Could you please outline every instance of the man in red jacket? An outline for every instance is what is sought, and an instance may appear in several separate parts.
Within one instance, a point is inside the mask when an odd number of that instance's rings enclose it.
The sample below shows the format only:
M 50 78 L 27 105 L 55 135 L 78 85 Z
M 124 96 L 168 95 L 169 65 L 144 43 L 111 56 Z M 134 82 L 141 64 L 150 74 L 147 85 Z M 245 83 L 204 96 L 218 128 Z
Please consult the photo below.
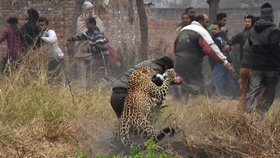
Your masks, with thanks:
M 223 54 L 219 49 L 212 39 L 206 28 L 208 26 L 209 20 L 208 15 L 202 14 L 197 16 L 193 22 L 189 25 L 184 27 L 181 31 L 176 40 L 175 69 L 176 73 L 184 79 L 182 86 L 182 90 L 197 95 L 203 93 L 204 83 L 203 85 L 202 65 L 203 59 L 206 54 L 208 56 L 216 62 L 223 64 L 227 69 L 232 70 L 232 65 L 228 62 L 226 58 Z

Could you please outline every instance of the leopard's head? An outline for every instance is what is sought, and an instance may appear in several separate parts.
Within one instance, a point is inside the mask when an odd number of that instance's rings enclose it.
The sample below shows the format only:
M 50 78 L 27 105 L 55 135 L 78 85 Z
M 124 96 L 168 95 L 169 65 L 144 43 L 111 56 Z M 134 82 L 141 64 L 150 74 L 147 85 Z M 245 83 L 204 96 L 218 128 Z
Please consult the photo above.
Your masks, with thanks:
M 132 87 L 136 87 L 140 86 L 140 84 L 144 83 L 143 80 L 149 80 L 151 81 L 155 74 L 156 74 L 154 70 L 150 67 L 146 67 L 148 66 L 144 67 L 141 67 L 134 70 L 130 76 L 130 80 L 128 82 L 128 86 L 131 90 Z

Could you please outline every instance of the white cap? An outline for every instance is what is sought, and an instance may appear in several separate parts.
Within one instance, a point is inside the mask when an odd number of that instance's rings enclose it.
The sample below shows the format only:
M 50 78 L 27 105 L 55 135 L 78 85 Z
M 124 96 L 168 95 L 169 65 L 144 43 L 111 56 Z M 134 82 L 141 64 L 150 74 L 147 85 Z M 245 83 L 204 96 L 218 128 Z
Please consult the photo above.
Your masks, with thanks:
M 93 4 L 91 2 L 87 1 L 85 1 L 82 6 L 82 8 L 83 10 L 88 9 L 93 7 Z

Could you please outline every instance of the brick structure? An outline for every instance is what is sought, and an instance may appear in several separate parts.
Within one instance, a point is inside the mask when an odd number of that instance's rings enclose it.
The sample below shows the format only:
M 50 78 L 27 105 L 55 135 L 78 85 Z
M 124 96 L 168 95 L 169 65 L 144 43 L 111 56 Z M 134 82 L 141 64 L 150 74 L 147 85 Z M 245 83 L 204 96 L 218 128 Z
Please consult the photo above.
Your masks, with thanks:
M 27 16 L 27 10 L 32 7 L 38 10 L 40 14 L 40 16 L 44 16 L 48 18 L 50 23 L 50 27 L 54 29 L 58 36 L 59 43 L 62 49 L 66 52 L 66 40 L 69 35 L 72 35 L 76 32 L 70 31 L 73 26 L 77 17 L 75 14 L 75 9 L 77 4 L 78 4 L 76 0 L 53 0 L 47 1 L 43 0 L 29 1 L 24 1 L 16 0 L 12 1 L 8 0 L 0 0 L 0 31 L 6 23 L 6 20 L 11 16 L 16 16 L 19 20 L 19 27 L 24 23 Z M 134 23 L 129 22 L 128 16 L 127 9 L 123 8 L 119 6 L 113 7 L 110 5 L 105 8 L 99 7 L 95 6 L 95 13 L 103 20 L 106 30 L 105 34 L 109 39 L 112 46 L 116 49 L 120 51 L 126 51 L 124 58 L 128 58 L 126 56 L 130 54 L 130 50 L 136 50 L 135 47 L 136 46 L 135 41 L 135 30 Z M 2 42 L 0 46 L 0 50 L 4 51 L 6 44 Z
M 75 6 L 75 1 L 50 1 L 38 0 L 34 2 L 28 1 L 17 1 L 1 0 L 0 3 L 0 20 L 1 18 L 0 25 L 2 31 L 2 27 L 6 24 L 6 20 L 11 16 L 16 16 L 19 20 L 19 27 L 24 24 L 25 21 L 28 16 L 27 13 L 28 8 L 32 7 L 38 10 L 40 15 L 49 18 L 50 26 L 51 27 L 55 29 L 58 35 L 59 41 L 60 42 L 64 45 L 65 45 L 64 39 L 66 39 L 69 34 L 69 29 L 73 22 L 73 18 Z M 2 45 L 1 43 L 2 47 L 3 49 L 3 43 Z M 16 3 L 11 3 L 14 2 Z

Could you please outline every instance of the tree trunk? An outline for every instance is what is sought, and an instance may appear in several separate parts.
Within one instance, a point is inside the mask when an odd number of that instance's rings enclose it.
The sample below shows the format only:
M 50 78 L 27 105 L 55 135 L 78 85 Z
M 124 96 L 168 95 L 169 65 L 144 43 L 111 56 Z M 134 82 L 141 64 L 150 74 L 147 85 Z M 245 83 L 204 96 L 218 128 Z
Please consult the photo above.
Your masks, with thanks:
M 134 20 L 134 16 L 133 1 L 132 0 L 128 0 L 128 19 L 130 20 L 127 20 L 131 23 L 129 24 L 133 24 Z
M 209 5 L 209 19 L 210 23 L 214 23 L 216 20 L 216 16 L 218 11 L 219 5 L 220 0 L 207 0 L 207 2 Z
M 140 29 L 141 37 L 141 44 L 139 54 L 140 59 L 143 60 L 148 59 L 148 30 L 147 17 L 146 12 L 144 7 L 144 3 L 143 0 L 136 0 L 136 4 L 139 18 Z

